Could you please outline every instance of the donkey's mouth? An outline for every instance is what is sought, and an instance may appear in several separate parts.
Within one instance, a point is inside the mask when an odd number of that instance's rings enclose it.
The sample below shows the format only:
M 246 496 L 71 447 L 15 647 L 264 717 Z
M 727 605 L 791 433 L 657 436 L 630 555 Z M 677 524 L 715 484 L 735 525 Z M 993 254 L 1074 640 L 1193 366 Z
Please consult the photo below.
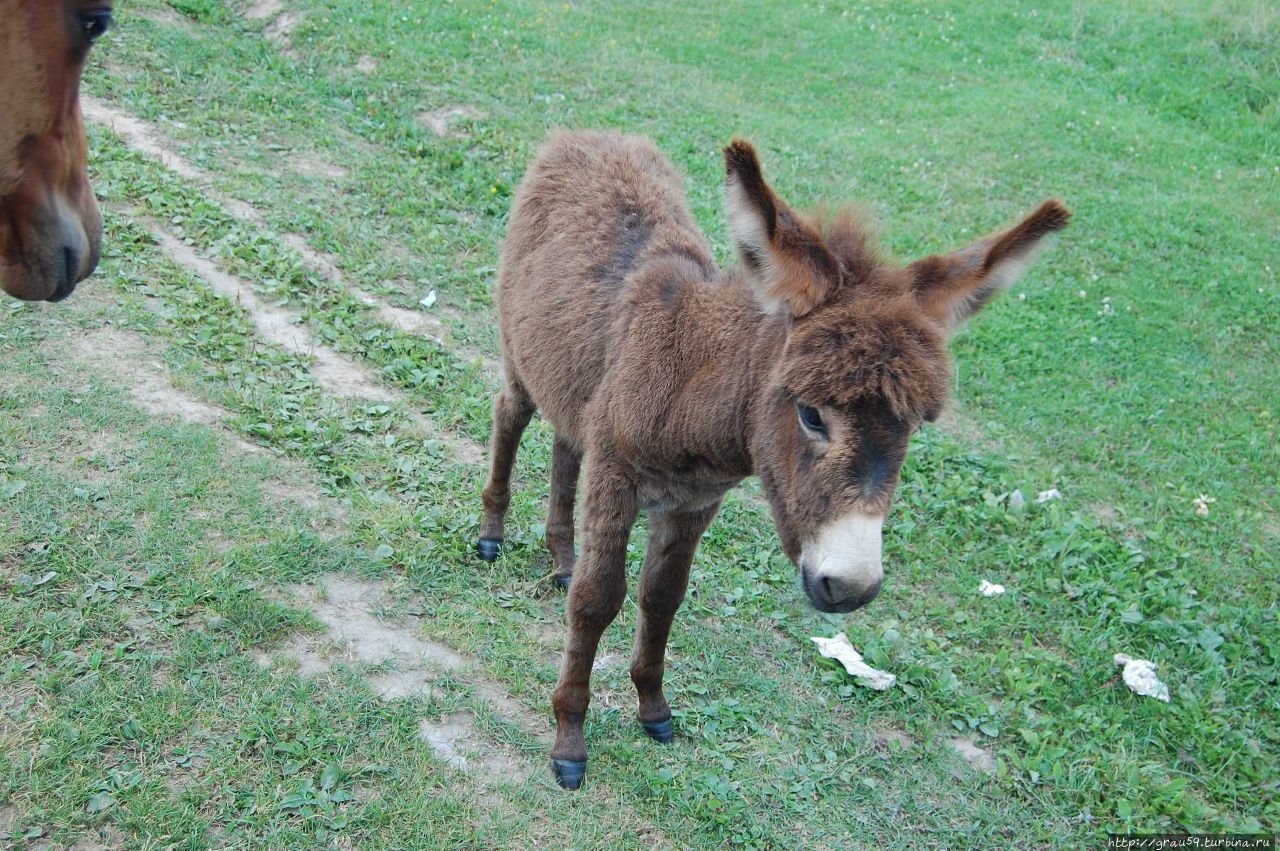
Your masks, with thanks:
M 877 577 L 871 585 L 850 584 L 831 576 L 814 578 L 802 558 L 801 565 L 801 577 L 804 590 L 814 608 L 825 613 L 849 613 L 861 607 L 875 598 L 881 589 L 882 579 Z

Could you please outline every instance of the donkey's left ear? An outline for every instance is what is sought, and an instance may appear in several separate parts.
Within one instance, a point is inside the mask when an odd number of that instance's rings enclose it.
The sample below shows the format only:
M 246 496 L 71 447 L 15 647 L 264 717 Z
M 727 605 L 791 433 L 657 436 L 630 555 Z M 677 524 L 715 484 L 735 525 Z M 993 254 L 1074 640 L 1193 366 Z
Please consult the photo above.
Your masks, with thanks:
M 950 331 L 955 329 L 980 310 L 1000 291 L 1014 283 L 1033 263 L 1041 248 L 1045 237 L 1066 227 L 1071 217 L 1070 212 L 1059 200 L 1048 200 L 1021 222 L 1008 230 L 993 235 L 951 254 L 930 256 L 909 265 L 907 269 L 912 276 L 915 293 L 923 308 Z

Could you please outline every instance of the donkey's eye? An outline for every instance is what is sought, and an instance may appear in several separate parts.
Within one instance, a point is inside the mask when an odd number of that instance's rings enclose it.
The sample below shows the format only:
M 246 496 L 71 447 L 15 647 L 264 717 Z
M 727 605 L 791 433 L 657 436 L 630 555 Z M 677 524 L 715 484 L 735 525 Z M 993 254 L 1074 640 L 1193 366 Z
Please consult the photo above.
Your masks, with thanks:
M 85 11 L 77 16 L 85 39 L 91 45 L 111 28 L 114 22 L 112 11 L 108 9 Z
M 812 435 L 825 439 L 829 437 L 828 429 L 823 421 L 820 413 L 816 408 L 797 402 L 796 405 L 799 419 L 802 426 Z

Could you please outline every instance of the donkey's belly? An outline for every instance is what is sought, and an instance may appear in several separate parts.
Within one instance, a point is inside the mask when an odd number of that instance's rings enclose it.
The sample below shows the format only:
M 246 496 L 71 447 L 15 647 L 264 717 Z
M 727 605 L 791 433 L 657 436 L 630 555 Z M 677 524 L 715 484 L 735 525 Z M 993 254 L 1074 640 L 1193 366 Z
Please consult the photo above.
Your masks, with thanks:
M 641 509 L 651 512 L 696 511 L 717 503 L 728 490 L 739 482 L 740 478 L 727 479 L 708 475 L 704 473 L 685 476 L 672 476 L 669 471 L 658 472 L 640 468 L 638 472 L 638 495 Z

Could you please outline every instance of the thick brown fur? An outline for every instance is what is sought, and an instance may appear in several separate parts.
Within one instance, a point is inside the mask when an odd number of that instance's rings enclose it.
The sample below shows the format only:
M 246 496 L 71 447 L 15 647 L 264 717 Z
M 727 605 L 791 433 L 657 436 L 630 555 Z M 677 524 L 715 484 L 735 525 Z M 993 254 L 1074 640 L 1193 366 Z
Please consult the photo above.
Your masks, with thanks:
M 102 223 L 87 171 L 87 142 L 79 105 L 80 77 L 92 42 L 90 36 L 105 28 L 112 9 L 111 0 L 0 0 L 0 125 L 0 289 L 20 299 L 57 301 L 65 297 L 96 268 L 100 253 Z
M 506 381 L 495 403 L 491 477 L 485 491 L 481 540 L 501 541 L 516 445 L 533 412 L 540 409 L 556 432 L 547 538 L 560 577 L 573 576 L 568 605 L 569 638 L 553 703 L 559 728 L 553 758 L 578 763 L 587 757 L 581 728 L 589 697 L 589 676 L 600 633 L 614 619 L 625 594 L 625 547 L 639 510 L 648 511 L 650 533 L 638 598 L 640 613 L 632 669 L 643 724 L 661 724 L 672 716 L 661 690 L 664 652 L 672 618 L 683 597 L 695 548 L 727 489 L 754 472 L 761 476 L 784 549 L 798 564 L 814 604 L 845 612 L 873 597 L 880 584 L 860 595 L 811 586 L 802 554 L 827 523 L 846 515 L 885 517 L 912 431 L 944 406 L 952 373 L 945 343 L 952 329 L 989 298 L 990 276 L 1031 252 L 1041 236 L 1066 224 L 1066 209 L 1051 201 L 1018 226 L 948 258 L 932 258 L 902 269 L 879 258 L 860 219 L 847 209 L 807 218 L 791 210 L 765 182 L 753 147 L 739 139 L 725 149 L 727 212 L 743 265 L 719 271 L 684 202 L 681 176 L 646 139 L 611 133 L 556 134 L 544 147 L 516 193 L 496 290 Z M 575 564 L 572 516 L 579 462 L 586 457 L 583 558 Z

